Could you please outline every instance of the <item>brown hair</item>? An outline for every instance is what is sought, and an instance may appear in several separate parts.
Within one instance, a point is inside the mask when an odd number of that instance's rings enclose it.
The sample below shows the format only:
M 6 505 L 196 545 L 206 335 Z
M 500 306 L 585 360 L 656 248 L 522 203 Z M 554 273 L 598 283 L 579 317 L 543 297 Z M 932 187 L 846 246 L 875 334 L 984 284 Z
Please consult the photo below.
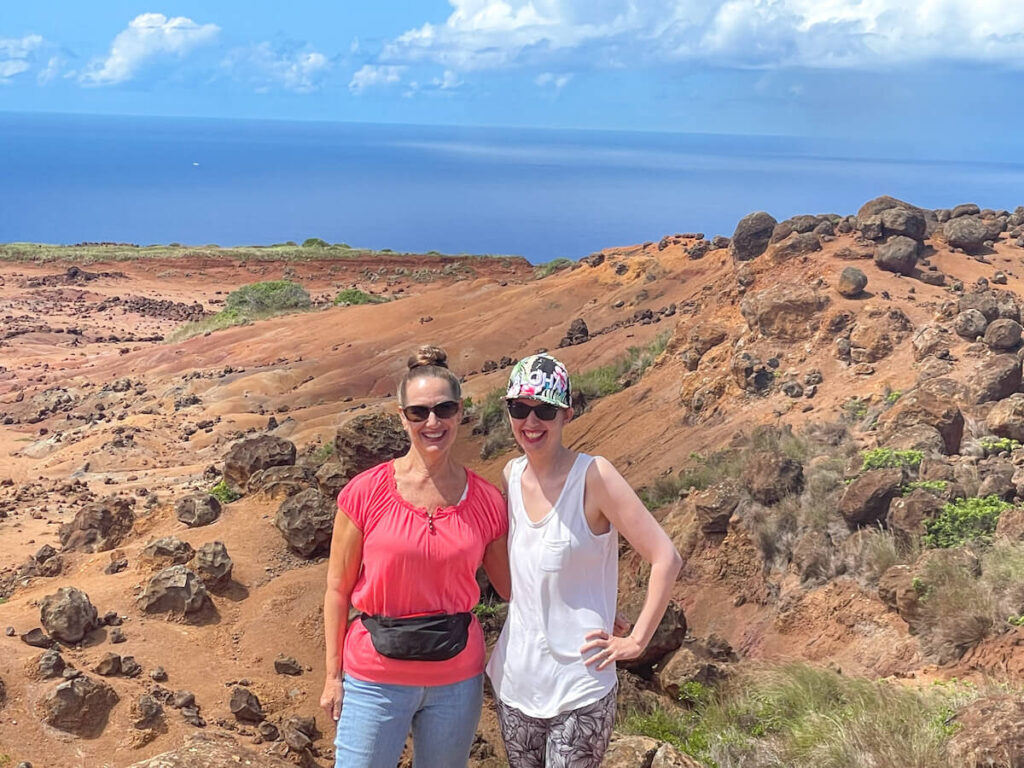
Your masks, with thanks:
M 407 386 L 410 381 L 420 378 L 440 378 L 448 381 L 454 400 L 461 401 L 461 385 L 457 376 L 447 367 L 447 353 L 440 347 L 429 345 L 423 345 L 407 361 L 408 370 L 401 381 L 398 392 L 400 405 L 405 405 Z

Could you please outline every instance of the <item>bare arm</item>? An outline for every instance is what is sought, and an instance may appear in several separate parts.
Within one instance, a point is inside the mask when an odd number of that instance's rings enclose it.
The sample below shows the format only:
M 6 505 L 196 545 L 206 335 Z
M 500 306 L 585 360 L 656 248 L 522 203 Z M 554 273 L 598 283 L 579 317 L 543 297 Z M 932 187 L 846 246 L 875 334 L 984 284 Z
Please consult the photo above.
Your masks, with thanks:
M 324 602 L 325 651 L 325 685 L 320 705 L 335 722 L 340 715 L 341 695 L 341 650 L 347 627 L 351 593 L 360 571 L 362 556 L 362 533 L 343 511 L 339 510 L 335 517 L 330 553 Z
M 583 652 L 597 648 L 602 649 L 585 660 L 587 664 L 598 662 L 599 669 L 618 659 L 637 658 L 647 646 L 667 608 L 673 585 L 681 568 L 682 560 L 672 541 L 645 507 L 627 482 L 609 462 L 597 456 L 588 471 L 586 489 L 602 514 L 627 540 L 630 544 L 652 567 L 645 602 L 630 635 L 624 638 L 610 637 L 607 632 L 589 633 Z
M 490 543 L 485 550 L 483 558 L 483 565 L 491 584 L 502 599 L 507 602 L 511 593 L 511 584 L 508 552 L 507 535 L 503 535 Z

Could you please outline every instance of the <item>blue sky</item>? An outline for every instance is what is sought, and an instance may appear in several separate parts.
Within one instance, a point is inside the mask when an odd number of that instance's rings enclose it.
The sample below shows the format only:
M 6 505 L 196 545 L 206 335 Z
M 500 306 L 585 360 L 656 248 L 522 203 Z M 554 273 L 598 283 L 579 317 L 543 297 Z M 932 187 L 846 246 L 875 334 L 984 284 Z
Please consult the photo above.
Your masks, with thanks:
M 296 0 L 98 2 L 40 0 L 5 4 L 0 14 L 0 111 L 240 117 L 423 124 L 490 125 L 796 135 L 920 141 L 936 150 L 961 150 L 987 143 L 1014 148 L 1024 113 L 1019 94 L 1024 83 L 1024 2 L 1017 0 L 492 0 L 379 0 L 375 2 L 312 2 Z

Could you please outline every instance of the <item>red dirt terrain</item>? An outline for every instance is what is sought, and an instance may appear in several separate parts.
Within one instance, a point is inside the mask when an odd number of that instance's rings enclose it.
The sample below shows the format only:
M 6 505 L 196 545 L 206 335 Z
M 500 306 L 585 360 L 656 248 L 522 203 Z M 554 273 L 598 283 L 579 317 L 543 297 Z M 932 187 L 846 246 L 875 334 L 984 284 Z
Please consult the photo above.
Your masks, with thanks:
M 994 356 L 1015 357 L 1020 343 L 995 347 L 986 334 L 959 335 L 964 311 L 977 305 L 988 327 L 1012 314 L 988 309 L 1004 296 L 1024 296 L 1019 212 L 964 212 L 990 231 L 984 245 L 961 247 L 943 212 L 922 212 L 928 232 L 910 230 L 914 261 L 899 274 L 884 257 L 905 225 L 891 210 L 919 211 L 897 201 L 857 216 L 762 224 L 763 244 L 739 229 L 732 244 L 682 234 L 641 246 L 608 249 L 540 280 L 524 262 L 403 257 L 397 261 L 237 262 L 213 258 L 71 264 L 0 263 L 0 597 L 0 628 L 13 628 L 0 642 L 0 754 L 42 766 L 128 766 L 179 747 L 200 730 L 165 700 L 162 715 L 145 723 L 137 699 L 155 688 L 193 693 L 208 734 L 228 733 L 247 749 L 313 765 L 331 765 L 333 730 L 316 706 L 322 685 L 322 594 L 326 563 L 322 550 L 307 558 L 290 549 L 273 522 L 290 489 L 247 492 L 209 524 L 189 528 L 175 515 L 179 500 L 220 480 L 226 453 L 241 441 L 268 434 L 294 443 L 312 488 L 313 459 L 353 417 L 395 408 L 394 392 L 408 354 L 423 342 L 441 344 L 476 404 L 506 380 L 500 362 L 548 348 L 576 372 L 600 367 L 667 334 L 667 349 L 622 391 L 592 401 L 566 432 L 573 448 L 611 458 L 636 488 L 650 488 L 726 448 L 748 450 L 756 426 L 800 433 L 843 420 L 848 446 L 920 447 L 953 478 L 966 445 L 987 434 L 1011 435 L 992 414 L 1020 388 L 1020 361 L 997 396 L 978 395 L 980 373 Z M 1024 681 L 1023 630 L 992 632 L 958 656 L 941 659 L 921 644 L 912 612 L 880 598 L 879 584 L 835 563 L 855 560 L 864 526 L 831 512 L 827 566 L 815 572 L 806 535 L 773 562 L 754 523 L 784 505 L 781 474 L 768 469 L 763 493 L 748 466 L 734 505 L 723 488 L 685 494 L 656 513 L 687 559 L 674 596 L 698 645 L 723 647 L 731 660 L 802 659 L 866 677 L 928 677 L 992 673 L 1007 681 Z M 59 647 L 65 663 L 111 686 L 119 700 L 85 737 L 43 723 L 47 697 L 61 680 L 41 677 L 40 650 L 19 637 L 40 624 L 44 598 L 72 585 L 86 594 L 99 613 L 121 617 Z M 193 547 L 221 541 L 234 564 L 230 582 L 211 589 L 205 608 L 186 617 L 143 612 L 138 600 L 162 565 L 142 555 L 147 543 L 171 535 Z M 164 340 L 181 324 L 218 310 L 229 292 L 245 284 L 285 277 L 303 285 L 320 307 L 171 343 Z M 63 546 L 59 532 L 81 511 L 111 495 L 131 503 L 132 523 L 112 548 Z M 231 712 L 232 692 L 240 685 L 257 696 L 266 719 L 281 728 L 294 716 L 317 719 L 311 746 L 276 740 Z M 639 609 L 642 569 L 624 546 L 619 600 L 626 615 Z M 482 460 L 471 417 L 459 448 L 468 464 L 493 480 L 513 452 Z M 473 764 L 503 765 L 492 715 L 485 713 Z M 93 671 L 108 652 L 136 658 L 142 674 L 100 677 Z M 337 290 L 353 286 L 396 300 L 372 305 L 330 307 Z M 918 391 L 962 414 L 954 446 L 940 407 L 909 402 Z M 848 267 L 860 269 L 868 284 L 855 292 L 839 276 Z M 299 661 L 301 675 L 279 674 L 273 662 L 282 654 Z M 990 458 L 974 456 L 975 479 L 984 483 Z M 45 544 L 59 552 L 56 567 L 36 557 Z M 558 347 L 579 318 L 573 345 Z M 999 459 L 1016 467 L 1024 454 Z M 150 677 L 161 666 L 167 681 Z

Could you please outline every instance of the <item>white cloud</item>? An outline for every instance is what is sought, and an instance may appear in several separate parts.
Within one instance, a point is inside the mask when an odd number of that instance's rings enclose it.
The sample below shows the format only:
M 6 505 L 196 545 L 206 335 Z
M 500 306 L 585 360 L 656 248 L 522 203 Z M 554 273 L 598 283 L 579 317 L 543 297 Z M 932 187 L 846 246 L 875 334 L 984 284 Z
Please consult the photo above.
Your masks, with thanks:
M 545 88 L 549 87 L 559 91 L 567 85 L 571 80 L 573 76 L 571 73 L 560 74 L 556 74 L 549 72 L 544 72 L 536 77 L 534 81 L 536 85 Z
M 134 18 L 127 27 L 114 38 L 108 56 L 104 59 L 94 61 L 86 71 L 81 74 L 80 81 L 88 85 L 104 85 L 121 83 L 131 79 L 143 64 L 161 55 L 175 55 L 182 57 L 197 47 L 214 41 L 221 29 L 215 24 L 199 24 L 185 17 L 169 18 L 159 13 L 144 13 Z
M 598 66 L 620 66 L 627 62 L 650 63 L 689 61 L 736 67 L 791 67 L 870 69 L 895 64 L 941 61 L 973 61 L 1018 66 L 1024 64 L 1024 4 L 1018 0 L 918 0 L 912 4 L 902 0 L 646 0 L 642 4 L 632 0 L 448 0 L 453 10 L 445 22 L 411 29 L 385 45 L 378 61 L 394 65 L 428 60 L 458 71 L 560 62 Z
M 276 85 L 301 94 L 316 91 L 331 67 L 330 61 L 323 53 L 309 50 L 277 50 L 267 41 L 244 48 L 234 49 L 222 63 L 237 76 L 250 82 L 260 91 L 266 91 Z
M 58 76 L 65 63 L 63 59 L 59 56 L 51 56 L 46 67 L 39 72 L 37 76 L 37 83 L 44 85 L 48 83 Z
M 453 70 L 445 70 L 442 77 L 435 77 L 432 81 L 433 86 L 441 90 L 451 90 L 462 86 L 463 82 Z
M 31 68 L 33 52 L 44 44 L 42 36 L 32 34 L 19 38 L 0 38 L 0 83 L 7 81 L 11 78 Z
M 348 86 L 353 93 L 359 94 L 368 87 L 395 85 L 401 81 L 401 76 L 407 67 L 390 65 L 379 66 L 371 65 L 365 65 L 354 74 Z

